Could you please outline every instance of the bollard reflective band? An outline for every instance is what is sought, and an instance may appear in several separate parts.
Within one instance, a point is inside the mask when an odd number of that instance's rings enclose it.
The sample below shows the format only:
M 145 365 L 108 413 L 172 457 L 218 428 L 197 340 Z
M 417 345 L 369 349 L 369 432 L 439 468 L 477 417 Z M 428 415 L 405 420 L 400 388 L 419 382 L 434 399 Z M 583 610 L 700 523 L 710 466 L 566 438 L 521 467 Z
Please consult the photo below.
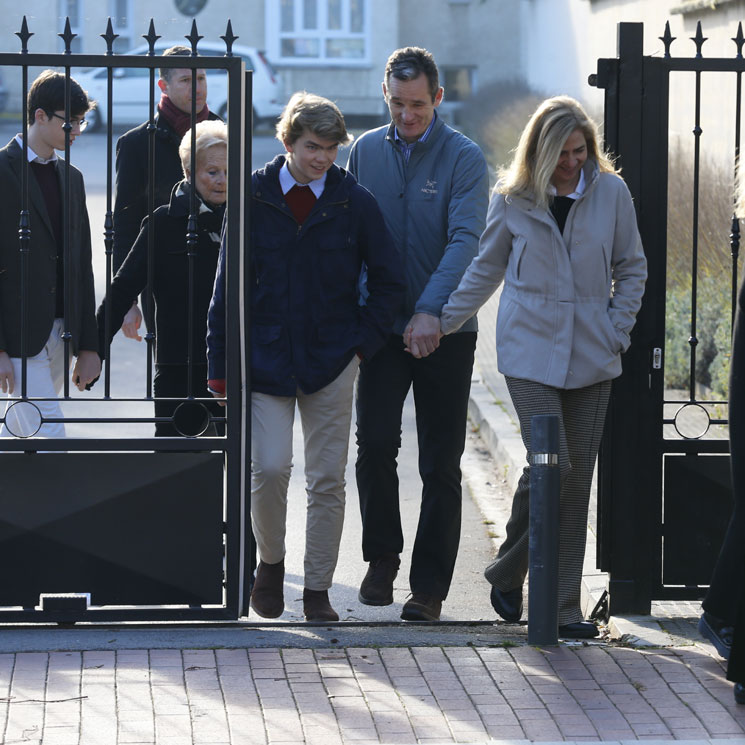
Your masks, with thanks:
M 535 453 L 531 455 L 531 465 L 551 465 L 553 466 L 558 465 L 558 454 L 554 453 Z

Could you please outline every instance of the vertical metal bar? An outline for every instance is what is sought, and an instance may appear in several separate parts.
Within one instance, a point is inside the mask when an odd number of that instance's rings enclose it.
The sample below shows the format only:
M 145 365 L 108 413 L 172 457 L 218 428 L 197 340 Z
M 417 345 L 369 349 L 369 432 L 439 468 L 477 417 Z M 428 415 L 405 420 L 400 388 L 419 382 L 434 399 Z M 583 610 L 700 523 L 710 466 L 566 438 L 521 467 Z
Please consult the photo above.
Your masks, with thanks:
M 29 205 L 28 120 L 28 66 L 24 64 L 22 68 L 22 91 L 23 95 L 22 134 L 21 192 L 21 210 L 19 218 L 19 240 L 21 283 L 21 396 L 24 400 L 27 396 L 28 311 L 29 303 L 29 276 L 28 265 L 31 235 Z M 23 54 L 27 53 L 24 47 Z
M 104 241 L 106 262 L 105 275 L 105 300 L 107 311 L 105 315 L 105 344 L 104 398 L 110 398 L 111 354 L 111 324 L 112 308 L 110 295 L 113 261 L 113 247 L 114 231 L 112 201 L 112 189 L 113 175 L 112 170 L 113 110 L 113 67 L 107 66 L 107 122 L 106 135 L 107 139 L 106 192 L 106 210 L 104 226 Z M 110 46 L 106 55 L 113 54 Z M 109 27 L 111 27 L 111 21 L 109 17 Z
M 70 327 L 72 301 L 71 294 L 71 282 L 70 277 L 72 269 L 71 256 L 71 216 L 72 202 L 70 196 L 70 133 L 72 128 L 70 122 L 71 110 L 71 86 L 70 82 L 71 66 L 65 65 L 65 120 L 63 126 L 65 133 L 65 165 L 63 211 L 63 257 L 64 329 L 62 335 L 64 346 L 64 397 L 69 399 L 70 391 L 71 332 Z
M 738 267 L 740 243 L 740 233 L 739 220 L 735 211 L 733 212 L 730 237 L 730 245 L 732 261 L 731 294 L 731 333 L 734 333 L 738 286 Z M 736 74 L 736 102 L 734 156 L 734 182 L 736 187 L 740 187 L 740 152 L 742 96 L 742 72 L 738 70 Z M 738 196 L 736 192 L 734 201 L 737 202 Z
M 190 136 L 190 199 L 186 238 L 188 269 L 188 295 L 187 302 L 188 324 L 187 357 L 187 398 L 193 398 L 194 334 L 195 328 L 194 304 L 195 300 L 195 269 L 197 254 L 198 234 L 197 230 L 198 226 L 196 179 L 197 156 L 196 151 L 196 134 L 197 114 L 196 107 L 198 70 L 194 67 L 191 72 L 191 108 L 190 115 L 191 119 Z M 196 50 L 192 49 L 192 58 L 197 56 Z
M 243 530 L 243 545 L 242 577 L 244 606 L 242 615 L 248 615 L 250 588 L 255 567 L 256 549 L 251 520 L 251 494 L 250 483 L 251 461 L 251 354 L 250 332 L 251 272 L 251 258 L 253 247 L 251 228 L 251 213 L 252 183 L 251 178 L 253 117 L 252 94 L 253 71 L 246 71 L 245 76 L 245 89 L 244 112 L 246 127 L 244 162 L 246 177 L 246 186 L 244 196 L 244 217 L 245 225 L 244 234 L 245 248 L 240 253 L 242 286 L 240 312 L 241 335 L 242 339 L 241 374 L 245 381 L 242 414 L 242 429 L 244 433 L 243 450 L 244 475 L 245 481 L 243 494 L 245 506 Z
M 701 73 L 698 69 L 695 73 L 695 122 L 693 131 L 694 139 L 694 155 L 692 237 L 691 278 L 691 315 L 689 344 L 690 348 L 689 391 L 689 401 L 696 401 L 696 354 L 698 342 L 697 335 L 697 300 L 698 270 L 699 190 L 700 168 L 700 142 L 702 131 L 700 124 L 701 86 Z
M 146 316 L 146 324 L 147 330 L 145 335 L 147 355 L 146 384 L 146 398 L 153 398 L 153 358 L 155 341 L 154 304 L 152 297 L 153 289 L 154 261 L 154 234 L 152 218 L 155 207 L 155 140 L 156 126 L 154 121 L 155 111 L 154 89 L 155 85 L 155 66 L 150 66 L 149 71 L 149 111 L 150 115 L 147 128 L 148 138 L 148 189 L 147 212 L 148 225 L 147 256 L 147 265 L 146 300 L 144 309 Z M 154 56 L 154 51 L 151 45 L 148 55 Z
M 531 424 L 529 535 L 529 590 L 528 643 L 535 645 L 556 645 L 558 632 L 558 582 L 559 536 L 560 471 L 559 466 L 559 420 L 557 415 L 537 415 L 532 417 Z

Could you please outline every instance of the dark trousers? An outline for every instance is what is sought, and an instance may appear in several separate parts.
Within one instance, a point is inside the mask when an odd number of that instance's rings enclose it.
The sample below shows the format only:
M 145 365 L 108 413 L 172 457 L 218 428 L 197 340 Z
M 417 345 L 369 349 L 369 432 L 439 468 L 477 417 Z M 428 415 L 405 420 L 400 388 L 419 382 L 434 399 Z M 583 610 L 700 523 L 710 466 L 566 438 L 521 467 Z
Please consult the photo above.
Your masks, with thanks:
M 519 418 L 521 435 L 526 449 L 526 459 L 530 462 L 532 416 L 544 414 L 558 416 L 560 441 L 559 458 L 561 481 L 559 516 L 558 621 L 560 625 L 583 621 L 580 601 L 581 583 L 587 532 L 588 512 L 593 472 L 602 435 L 612 381 L 604 381 L 579 389 L 559 389 L 528 380 L 506 377 L 509 392 Z M 499 589 L 505 591 L 522 586 L 529 568 L 529 544 L 530 466 L 525 466 L 513 498 L 511 516 L 506 527 L 506 536 L 493 563 L 486 568 L 485 575 L 488 581 Z
M 207 389 L 207 364 L 193 364 L 192 379 L 192 396 L 199 398 L 210 398 L 208 402 L 186 402 L 157 400 L 161 398 L 180 398 L 188 396 L 188 365 L 170 364 L 156 364 L 153 389 L 156 398 L 154 406 L 156 417 L 174 418 L 172 422 L 156 422 L 155 427 L 155 437 L 197 436 L 201 434 L 209 436 L 222 436 L 224 432 L 224 424 L 209 424 L 208 416 L 221 417 L 225 416 L 225 409 L 212 400 L 212 396 Z
M 465 444 L 467 410 L 476 341 L 476 332 L 463 332 L 444 337 L 436 351 L 426 358 L 417 359 L 405 352 L 402 336 L 392 335 L 385 346 L 370 360 L 362 361 L 357 390 L 357 434 L 358 454 L 356 470 L 363 529 L 362 545 L 365 562 L 389 553 L 400 554 L 404 548 L 400 514 L 397 457 L 401 444 L 401 426 L 403 405 L 409 390 L 413 386 L 419 454 L 419 472 L 423 482 L 421 508 L 411 562 L 410 585 L 412 592 L 428 593 L 443 599 L 448 595 L 459 544 L 461 517 L 461 481 L 460 460 Z

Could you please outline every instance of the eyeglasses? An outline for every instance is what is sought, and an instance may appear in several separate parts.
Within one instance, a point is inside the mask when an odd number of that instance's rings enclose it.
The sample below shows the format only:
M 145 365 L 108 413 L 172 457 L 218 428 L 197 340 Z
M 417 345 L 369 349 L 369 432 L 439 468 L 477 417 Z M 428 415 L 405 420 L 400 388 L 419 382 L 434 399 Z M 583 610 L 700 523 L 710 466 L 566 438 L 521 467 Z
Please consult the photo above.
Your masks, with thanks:
M 78 127 L 81 133 L 86 129 L 88 125 L 88 120 L 84 119 L 71 119 L 70 124 L 72 128 Z M 49 118 L 55 117 L 65 122 L 65 117 L 54 112 L 46 112 Z

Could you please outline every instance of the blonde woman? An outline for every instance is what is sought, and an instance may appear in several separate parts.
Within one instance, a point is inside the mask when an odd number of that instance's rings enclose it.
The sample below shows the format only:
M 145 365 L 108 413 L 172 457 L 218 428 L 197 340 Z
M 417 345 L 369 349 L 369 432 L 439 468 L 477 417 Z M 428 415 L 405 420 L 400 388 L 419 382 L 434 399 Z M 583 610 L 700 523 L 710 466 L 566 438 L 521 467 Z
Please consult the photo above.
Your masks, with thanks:
M 597 128 L 576 100 L 563 96 L 545 100 L 533 114 L 521 136 L 511 165 L 502 172 L 492 196 L 478 254 L 441 313 L 441 333 L 454 333 L 503 284 L 496 333 L 498 368 L 504 375 L 517 412 L 528 457 L 531 449 L 531 418 L 538 414 L 556 414 L 560 422 L 560 473 L 559 635 L 566 638 L 592 638 L 598 633 L 594 624 L 584 620 L 580 605 L 580 590 L 592 472 L 601 438 L 612 379 L 621 374 L 621 353 L 627 349 L 645 286 L 646 265 L 629 190 L 600 146 Z M 516 491 L 503 545 L 484 575 L 492 585 L 491 603 L 503 619 L 516 623 L 522 615 L 522 588 L 528 567 L 529 467 L 525 467 Z

